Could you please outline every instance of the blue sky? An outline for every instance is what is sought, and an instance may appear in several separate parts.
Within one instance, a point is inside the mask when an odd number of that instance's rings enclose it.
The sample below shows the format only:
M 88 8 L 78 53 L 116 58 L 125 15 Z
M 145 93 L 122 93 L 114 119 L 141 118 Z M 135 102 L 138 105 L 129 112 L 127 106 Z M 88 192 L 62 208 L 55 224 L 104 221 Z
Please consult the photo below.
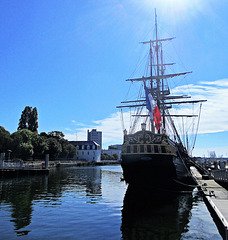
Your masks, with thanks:
M 69 140 L 85 140 L 87 129 L 95 128 L 103 132 L 103 146 L 122 142 L 122 131 L 119 114 L 116 107 L 125 97 L 130 84 L 124 81 L 132 76 L 136 66 L 145 51 L 145 46 L 140 45 L 139 42 L 151 39 L 153 35 L 154 17 L 154 9 L 157 9 L 160 37 L 177 37 L 167 47 L 167 59 L 179 63 L 175 68 L 177 72 L 181 69 L 194 72 L 182 82 L 178 82 L 183 93 L 186 88 L 196 95 L 209 100 L 203 105 L 201 120 L 194 155 L 207 156 L 209 151 L 215 151 L 218 156 L 228 157 L 228 69 L 227 65 L 228 51 L 228 1 L 224 0 L 152 0 L 61 0 L 55 1 L 45 0 L 1 0 L 0 5 L 1 10 L 0 21 L 0 76 L 1 86 L 0 109 L 0 124 L 12 133 L 17 130 L 19 119 L 25 106 L 37 107 L 39 116 L 39 132 L 47 132 L 55 130 L 62 131 Z M 140 73 L 135 77 L 141 77 Z

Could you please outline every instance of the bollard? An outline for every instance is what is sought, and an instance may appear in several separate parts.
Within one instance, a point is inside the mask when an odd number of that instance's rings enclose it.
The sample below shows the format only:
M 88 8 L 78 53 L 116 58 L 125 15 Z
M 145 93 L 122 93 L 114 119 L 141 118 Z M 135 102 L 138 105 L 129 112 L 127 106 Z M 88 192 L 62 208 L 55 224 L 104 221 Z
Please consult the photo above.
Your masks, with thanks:
M 214 161 L 214 164 L 215 170 L 218 170 L 218 162 L 216 161 Z
M 46 154 L 45 157 L 45 169 L 48 169 L 49 163 L 49 154 Z
M 4 164 L 5 153 L 1 153 L 0 166 L 0 168 L 3 168 Z
M 226 167 L 226 161 L 220 161 L 220 169 L 225 169 Z

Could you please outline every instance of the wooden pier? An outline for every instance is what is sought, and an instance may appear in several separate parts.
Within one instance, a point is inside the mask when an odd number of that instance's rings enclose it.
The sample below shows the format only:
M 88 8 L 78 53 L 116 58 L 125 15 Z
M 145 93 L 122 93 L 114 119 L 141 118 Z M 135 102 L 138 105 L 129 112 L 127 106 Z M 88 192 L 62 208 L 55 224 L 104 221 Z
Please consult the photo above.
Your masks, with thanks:
M 198 189 L 199 189 L 203 192 L 205 199 L 211 208 L 214 214 L 215 214 L 222 224 L 224 228 L 224 231 L 225 239 L 228 240 L 228 191 L 212 179 L 203 179 L 204 177 L 199 173 L 195 167 L 191 167 L 191 171 L 196 180 L 198 184 Z
M 35 164 L 33 162 L 27 163 L 26 163 L 21 160 L 13 160 L 15 161 L 9 160 L 4 160 L 5 154 L 3 153 L 1 153 L 0 160 L 0 177 L 15 177 L 28 175 L 41 174 L 48 174 L 49 172 L 49 166 L 48 168 L 49 162 L 49 155 L 47 154 L 46 153 L 45 160 Z
M 4 169 L 0 169 L 0 176 L 3 177 L 15 177 L 22 176 L 40 174 L 47 174 L 49 173 L 49 169 L 43 169 L 39 168 L 41 169 L 35 168 L 16 168 L 12 169 L 8 168 L 8 169 L 6 168 Z

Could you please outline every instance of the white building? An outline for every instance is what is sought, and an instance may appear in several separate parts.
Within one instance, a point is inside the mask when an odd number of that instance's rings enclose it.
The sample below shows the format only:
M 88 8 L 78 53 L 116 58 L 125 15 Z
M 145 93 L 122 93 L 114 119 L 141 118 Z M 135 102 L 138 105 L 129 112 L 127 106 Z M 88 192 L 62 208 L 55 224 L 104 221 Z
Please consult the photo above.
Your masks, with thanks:
M 86 160 L 90 162 L 94 161 L 96 162 L 100 162 L 101 158 L 101 150 L 99 144 L 93 141 L 70 141 L 70 143 L 74 145 L 76 147 L 77 151 L 77 153 L 75 157 L 76 160 Z
M 94 141 L 99 144 L 101 150 L 102 148 L 102 132 L 100 131 L 95 130 L 97 129 L 92 129 L 92 131 L 89 131 L 88 129 L 87 134 L 87 141 Z

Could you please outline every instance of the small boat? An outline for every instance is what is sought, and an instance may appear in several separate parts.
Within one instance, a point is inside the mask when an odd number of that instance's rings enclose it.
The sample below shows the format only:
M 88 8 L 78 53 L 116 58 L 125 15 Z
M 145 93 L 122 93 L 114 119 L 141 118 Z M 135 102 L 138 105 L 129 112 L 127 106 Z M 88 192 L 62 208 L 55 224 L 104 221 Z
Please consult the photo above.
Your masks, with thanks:
M 123 171 L 124 180 L 130 185 L 134 187 L 170 191 L 180 191 L 191 190 L 195 187 L 195 182 L 190 172 L 190 168 L 192 161 L 190 154 L 192 150 L 189 146 L 188 136 L 183 128 L 182 133 L 178 132 L 175 119 L 199 119 L 202 102 L 207 100 L 188 100 L 192 96 L 184 95 L 171 95 L 171 91 L 168 80 L 190 74 L 192 72 L 170 73 L 166 73 L 164 70 L 175 63 L 165 63 L 163 56 L 163 46 L 164 42 L 170 41 L 174 38 L 158 38 L 157 16 L 155 10 L 155 39 L 143 42 L 141 43 L 149 46 L 149 64 L 147 76 L 125 80 L 137 85 L 139 85 L 138 99 L 123 101 L 117 108 L 121 111 L 124 139 L 122 150 L 122 160 L 121 164 Z M 199 108 L 198 114 L 190 113 L 174 114 L 172 109 L 183 104 L 198 104 Z M 132 120 L 128 132 L 124 127 L 124 117 L 129 114 Z M 198 130 L 199 122 L 200 121 L 196 120 L 196 130 Z M 127 108 L 128 112 L 124 112 Z

